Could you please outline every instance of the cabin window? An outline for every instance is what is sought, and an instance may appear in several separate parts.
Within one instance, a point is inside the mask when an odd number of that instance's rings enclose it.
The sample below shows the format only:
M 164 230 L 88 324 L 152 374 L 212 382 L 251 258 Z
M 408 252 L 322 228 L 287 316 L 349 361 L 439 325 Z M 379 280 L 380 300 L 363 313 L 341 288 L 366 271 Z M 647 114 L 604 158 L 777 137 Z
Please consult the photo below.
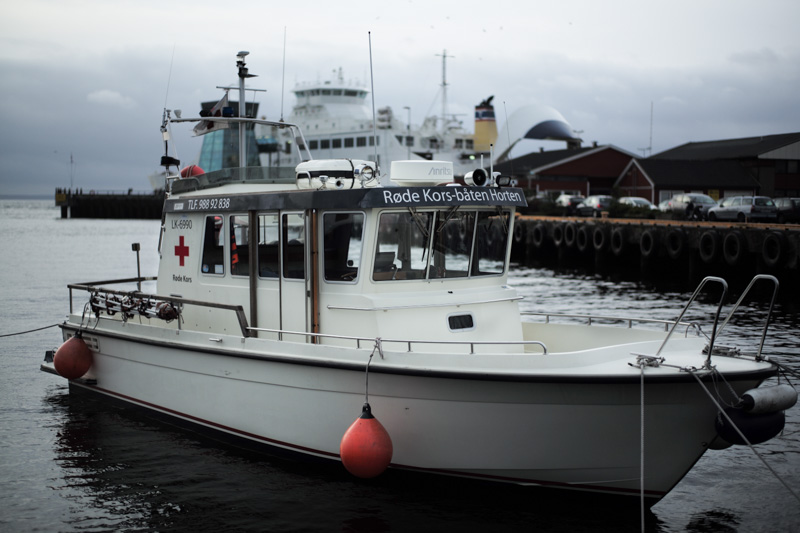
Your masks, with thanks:
M 426 275 L 428 245 L 433 213 L 429 212 L 383 212 L 380 217 L 375 258 L 372 278 L 376 281 L 418 279 L 424 279 Z
M 287 279 L 305 279 L 305 219 L 302 213 L 294 214 L 283 214 L 281 227 L 282 233 L 283 255 L 283 277 Z
M 485 211 L 451 208 L 437 211 L 415 212 L 383 212 L 380 217 L 373 271 L 373 281 L 420 279 L 447 279 L 502 274 L 505 270 L 506 254 L 509 242 L 508 231 L 510 220 L 510 211 Z
M 508 247 L 509 225 L 511 220 L 509 211 L 498 212 L 490 212 L 482 211 L 478 213 L 475 243 L 472 256 L 472 276 L 499 274 L 504 273 L 506 253 Z
M 260 214 L 258 217 L 259 233 L 258 244 L 258 267 L 259 277 L 264 278 L 278 278 L 280 271 L 280 241 L 279 218 L 278 214 Z
M 229 222 L 230 234 L 230 270 L 232 275 L 237 276 L 249 276 L 249 220 L 247 215 L 236 215 L 230 217 Z
M 433 244 L 433 252 L 428 278 L 433 279 L 461 277 L 467 277 L 469 272 L 470 252 L 472 248 L 475 223 L 475 211 L 469 211 L 459 212 L 456 208 L 437 212 Z
M 205 224 L 202 260 L 201 269 L 204 274 L 209 274 L 224 275 L 224 243 L 223 220 L 222 216 L 207 216 Z
M 360 265 L 363 235 L 364 217 L 363 213 L 326 213 L 323 218 L 324 234 L 324 264 L 325 280 L 332 282 L 356 282 Z

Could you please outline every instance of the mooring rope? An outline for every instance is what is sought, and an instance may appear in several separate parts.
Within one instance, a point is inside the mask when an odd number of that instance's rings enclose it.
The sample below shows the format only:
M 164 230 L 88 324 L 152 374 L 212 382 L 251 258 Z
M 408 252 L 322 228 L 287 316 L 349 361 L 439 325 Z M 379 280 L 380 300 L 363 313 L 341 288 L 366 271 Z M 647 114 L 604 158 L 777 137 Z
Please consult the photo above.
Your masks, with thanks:
M 368 400 L 368 388 L 369 368 L 373 356 L 377 350 L 382 360 L 384 356 L 382 349 L 382 341 L 380 337 L 375 338 L 375 345 L 370 355 L 367 363 L 365 372 L 366 376 L 365 381 L 365 403 L 369 403 Z
M 0 334 L 0 338 L 26 334 L 43 330 L 58 326 L 59 326 L 59 323 L 58 323 L 38 328 L 25 331 L 18 332 L 6 334 Z
M 783 485 L 793 496 L 800 503 L 800 497 L 781 477 L 767 462 L 762 456 L 754 447 L 738 427 L 723 409 L 705 385 L 697 375 L 696 369 L 688 369 L 689 373 L 695 378 L 720 412 L 736 431 L 743 440 L 750 448 L 753 452 L 762 462 L 766 467 Z
M 645 427 L 644 423 L 645 417 L 645 400 L 644 377 L 644 369 L 647 365 L 641 361 L 640 368 L 640 449 L 640 502 L 641 524 L 641 531 L 645 532 L 645 512 L 644 489 L 644 471 L 645 459 L 644 455 L 645 437 Z

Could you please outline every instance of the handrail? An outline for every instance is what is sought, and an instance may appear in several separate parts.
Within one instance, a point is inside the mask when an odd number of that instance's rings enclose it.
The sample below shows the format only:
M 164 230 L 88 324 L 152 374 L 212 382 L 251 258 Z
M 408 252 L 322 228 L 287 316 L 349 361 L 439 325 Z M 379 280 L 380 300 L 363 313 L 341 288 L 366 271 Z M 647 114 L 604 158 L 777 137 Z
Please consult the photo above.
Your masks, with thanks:
M 765 322 L 756 356 L 756 360 L 761 360 L 761 355 L 766 337 L 771 317 L 779 286 L 779 282 L 777 278 L 771 275 L 764 274 L 760 274 L 753 277 L 749 284 L 728 314 L 719 328 L 718 334 L 721 334 L 725 327 L 731 319 L 733 315 L 738 309 L 744 299 L 756 282 L 762 279 L 774 282 L 774 288 L 767 316 Z
M 244 311 L 242 305 L 233 305 L 189 299 L 177 296 L 168 296 L 144 293 L 137 291 L 124 291 L 95 286 L 97 285 L 135 282 L 146 281 L 155 281 L 156 277 L 139 277 L 122 279 L 80 283 L 81 284 L 69 284 L 70 313 L 73 313 L 72 296 L 72 290 L 83 290 L 89 292 L 93 292 L 132 297 L 156 300 L 168 302 L 172 304 L 192 305 L 233 311 L 236 315 L 239 326 L 243 337 L 249 337 L 249 329 Z
M 720 277 L 708 276 L 702 280 L 692 295 L 673 326 L 668 333 L 655 355 L 656 357 L 659 356 L 662 350 L 669 340 L 676 327 L 683 317 L 702 289 L 707 283 L 712 281 L 720 283 L 723 287 L 722 293 L 715 315 L 714 322 L 708 348 L 708 356 L 706 360 L 705 367 L 710 369 L 711 363 L 711 355 L 713 351 L 713 347 L 717 333 L 717 326 L 721 309 L 728 291 L 728 286 L 726 281 Z
M 380 342 L 384 344 L 391 343 L 407 344 L 409 353 L 413 352 L 412 344 L 462 345 L 470 345 L 470 354 L 475 354 L 475 346 L 492 345 L 523 345 L 521 346 L 533 345 L 540 346 L 543 350 L 543 356 L 548 353 L 546 345 L 540 341 L 449 341 L 402 339 L 393 339 L 379 338 Z M 254 327 L 248 327 L 249 331 L 276 333 L 280 335 L 291 335 L 304 336 L 318 338 L 327 338 L 345 340 L 352 340 L 356 341 L 357 348 L 361 348 L 361 342 L 375 342 L 379 339 L 372 337 L 363 337 L 316 333 Z
M 546 320 L 545 323 L 550 323 L 550 317 L 586 319 L 590 327 L 594 321 L 607 321 L 628 322 L 627 328 L 633 328 L 633 322 L 663 324 L 665 332 L 669 330 L 670 325 L 679 325 L 694 329 L 699 332 L 699 328 L 697 324 L 693 322 L 677 322 L 672 320 L 645 318 L 637 318 L 616 316 L 562 313 L 536 312 L 521 312 L 520 316 L 544 316 Z

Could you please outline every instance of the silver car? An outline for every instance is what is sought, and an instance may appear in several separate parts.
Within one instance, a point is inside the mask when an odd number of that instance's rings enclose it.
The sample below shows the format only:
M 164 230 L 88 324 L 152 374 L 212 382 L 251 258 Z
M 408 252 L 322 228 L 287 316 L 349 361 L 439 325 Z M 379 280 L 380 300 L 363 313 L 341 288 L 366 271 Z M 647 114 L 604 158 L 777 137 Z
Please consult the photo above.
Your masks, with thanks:
M 741 222 L 760 220 L 776 220 L 777 216 L 777 208 L 771 198 L 763 196 L 736 196 L 722 199 L 717 206 L 713 207 L 708 210 L 708 219 L 712 221 L 719 220 L 731 220 Z

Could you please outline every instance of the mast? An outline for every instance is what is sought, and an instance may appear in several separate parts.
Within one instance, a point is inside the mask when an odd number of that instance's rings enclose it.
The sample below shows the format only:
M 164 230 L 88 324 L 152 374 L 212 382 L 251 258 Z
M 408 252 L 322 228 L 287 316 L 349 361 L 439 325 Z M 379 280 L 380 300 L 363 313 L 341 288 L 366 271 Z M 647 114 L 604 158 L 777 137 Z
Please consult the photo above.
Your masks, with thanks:
M 447 93 L 446 70 L 446 59 L 449 57 L 454 58 L 454 56 L 448 56 L 445 48 L 442 54 L 435 54 L 442 57 L 442 121 L 443 131 L 446 126 L 447 120 Z
M 246 68 L 244 58 L 250 53 L 247 51 L 240 51 L 237 55 L 237 60 L 239 83 L 239 117 L 242 118 L 246 117 L 246 106 L 245 83 L 245 79 L 251 77 L 256 77 L 248 73 L 248 69 Z M 239 140 L 239 167 L 247 167 L 246 140 L 246 127 L 244 123 L 240 123 L 238 128 Z

